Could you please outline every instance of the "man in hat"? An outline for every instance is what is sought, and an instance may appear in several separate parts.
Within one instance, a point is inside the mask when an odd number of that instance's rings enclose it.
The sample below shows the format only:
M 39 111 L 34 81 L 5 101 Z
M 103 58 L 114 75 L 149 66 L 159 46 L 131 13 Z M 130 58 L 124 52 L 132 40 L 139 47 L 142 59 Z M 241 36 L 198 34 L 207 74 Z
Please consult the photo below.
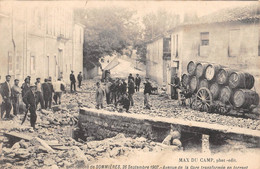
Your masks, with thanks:
M 42 89 L 44 101 L 44 109 L 47 109 L 48 108 L 48 104 L 50 99 L 48 99 L 52 96 L 50 96 L 51 92 L 51 90 L 48 83 L 48 79 L 46 79 L 48 78 L 44 79 L 44 83 L 42 85 Z
M 52 103 L 52 99 L 54 91 L 54 90 L 51 77 L 50 76 L 48 80 L 49 92 L 50 92 L 49 95 L 48 105 L 49 109 L 51 109 Z
M 78 87 L 81 88 L 81 84 L 83 77 L 80 71 L 77 77 L 78 83 Z
M 30 120 L 31 128 L 32 126 L 34 130 L 35 128 L 35 124 L 37 119 L 36 110 L 36 86 L 30 86 L 30 87 L 26 93 L 23 98 L 23 102 L 25 103 L 27 109 L 29 109 L 30 113 Z
M 146 83 L 144 83 L 144 104 L 145 108 L 150 109 L 150 95 L 152 91 L 152 87 L 150 82 L 148 77 L 147 79 L 146 77 Z
M 41 109 L 44 109 L 44 103 L 42 91 L 42 85 L 40 81 L 42 79 L 38 78 L 36 80 L 35 86 L 36 84 L 36 108 L 38 105 L 40 101 Z
M 21 87 L 22 91 L 22 97 L 23 97 L 28 89 L 29 89 L 30 85 L 30 76 L 27 76 L 24 80 L 24 82 Z
M 5 113 L 6 111 L 5 118 L 10 118 L 10 112 L 12 108 L 11 101 L 11 89 L 10 82 L 11 76 L 9 75 L 6 76 L 6 81 L 2 84 L 1 91 L 1 95 L 3 99 L 3 101 L 1 109 L 1 118 L 3 118 L 4 111 Z
M 180 80 L 178 76 L 177 77 L 177 73 L 175 73 L 173 79 L 172 77 L 171 86 L 171 98 L 177 100 L 178 100 L 178 93 L 177 89 L 179 89 L 180 85 Z
M 134 78 L 131 73 L 130 73 L 128 77 L 128 85 L 130 81 L 132 79 L 134 82 Z
M 76 91 L 76 81 L 75 77 L 73 73 L 73 71 L 71 71 L 70 78 L 71 83 L 71 87 L 70 88 L 72 93 L 72 85 L 74 87 L 74 91 Z
M 136 92 L 138 92 L 140 87 L 141 82 L 141 78 L 140 78 L 139 74 L 136 74 L 135 82 L 136 88 Z
M 16 115 L 19 113 L 19 98 L 21 91 L 20 87 L 18 86 L 19 84 L 19 80 L 17 79 L 14 80 L 14 85 L 11 90 L 12 99 L 13 109 L 13 114 Z

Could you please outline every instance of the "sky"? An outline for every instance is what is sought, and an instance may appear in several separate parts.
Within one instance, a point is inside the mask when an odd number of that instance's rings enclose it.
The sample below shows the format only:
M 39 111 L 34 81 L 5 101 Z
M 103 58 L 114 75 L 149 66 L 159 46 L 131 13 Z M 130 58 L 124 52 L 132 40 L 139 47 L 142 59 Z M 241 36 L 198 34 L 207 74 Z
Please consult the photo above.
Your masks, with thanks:
M 151 12 L 155 12 L 159 9 L 164 9 L 173 13 L 178 14 L 182 17 L 184 13 L 190 13 L 188 12 L 197 13 L 198 17 L 214 12 L 223 8 L 227 8 L 248 5 L 254 3 L 260 3 L 260 2 L 256 1 L 160 1 L 162 0 L 154 1 L 124 1 L 102 0 L 96 1 L 92 0 L 88 1 L 77 1 L 66 1 L 20 1 L 15 3 L 23 5 L 32 5 L 39 6 L 39 4 L 46 4 L 50 5 L 55 4 L 59 6 L 74 7 L 89 9 L 93 8 L 110 7 L 124 7 L 133 9 L 137 11 L 137 15 L 142 16 L 146 14 Z M 15 2 L 15 1 L 10 2 L 9 0 L 5 2 L 10 3 Z

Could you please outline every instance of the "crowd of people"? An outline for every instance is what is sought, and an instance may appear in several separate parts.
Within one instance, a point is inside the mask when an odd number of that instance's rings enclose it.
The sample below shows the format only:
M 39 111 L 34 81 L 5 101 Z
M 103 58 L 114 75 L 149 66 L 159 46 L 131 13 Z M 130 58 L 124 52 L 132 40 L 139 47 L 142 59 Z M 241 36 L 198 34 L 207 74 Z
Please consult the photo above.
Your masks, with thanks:
M 10 82 L 11 78 L 10 74 L 6 76 L 6 81 L 0 85 L 0 91 L 2 99 L 1 108 L 1 119 L 5 119 L 8 120 L 15 116 L 19 113 L 19 109 L 20 101 L 22 100 L 26 107 L 26 111 L 30 111 L 30 119 L 31 127 L 35 128 L 36 119 L 37 119 L 36 111 L 40 102 L 40 106 L 39 110 L 44 109 L 51 109 L 53 100 L 57 104 L 61 104 L 61 100 L 62 92 L 65 92 L 65 83 L 59 77 L 56 82 L 52 82 L 52 78 L 51 77 L 44 79 L 43 83 L 41 82 L 41 78 L 36 78 L 36 83 L 31 83 L 31 78 L 32 77 L 28 76 L 24 79 L 24 83 L 23 83 L 20 88 L 19 83 L 19 79 L 14 79 L 14 84 L 11 88 Z M 13 115 L 10 114 L 13 107 Z
M 101 82 L 103 81 L 104 82 L 104 86 L 102 88 L 100 82 L 95 83 L 97 87 L 96 92 L 96 104 L 97 102 L 96 108 L 98 109 L 103 108 L 103 101 L 105 97 L 105 99 L 107 104 L 114 104 L 116 108 L 118 105 L 122 105 L 124 109 L 128 112 L 130 107 L 130 106 L 134 106 L 134 101 L 133 96 L 135 92 L 139 92 L 140 90 L 141 78 L 137 73 L 135 78 L 132 74 L 129 74 L 127 83 L 125 79 L 121 79 L 119 78 L 113 79 L 109 76 L 102 77 Z M 149 80 L 149 78 L 144 79 L 146 80 L 144 84 L 144 104 L 145 108 L 150 109 L 151 106 L 149 100 L 150 95 L 152 92 L 152 86 Z

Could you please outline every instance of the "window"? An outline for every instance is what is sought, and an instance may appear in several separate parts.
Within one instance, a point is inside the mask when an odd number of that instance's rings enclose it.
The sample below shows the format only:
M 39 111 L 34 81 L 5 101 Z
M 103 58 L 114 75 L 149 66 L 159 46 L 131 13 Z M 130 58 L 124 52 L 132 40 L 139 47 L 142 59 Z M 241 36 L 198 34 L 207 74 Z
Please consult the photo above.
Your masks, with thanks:
M 10 75 L 13 71 L 13 53 L 12 52 L 8 52 L 8 69 Z
M 36 69 L 36 63 L 35 58 L 36 60 L 35 55 L 34 53 L 31 53 L 30 66 L 31 64 L 31 73 L 34 73 Z
M 201 42 L 201 46 L 208 46 L 209 44 L 209 32 L 201 32 L 200 34 Z

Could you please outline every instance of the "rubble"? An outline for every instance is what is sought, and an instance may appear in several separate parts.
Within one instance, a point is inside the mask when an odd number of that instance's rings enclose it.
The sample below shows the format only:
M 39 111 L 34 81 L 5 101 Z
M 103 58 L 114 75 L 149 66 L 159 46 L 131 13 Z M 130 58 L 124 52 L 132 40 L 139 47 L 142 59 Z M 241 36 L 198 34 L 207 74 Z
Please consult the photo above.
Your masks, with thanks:
M 83 84 L 81 89 L 76 93 L 66 93 L 62 95 L 62 104 L 53 106 L 52 110 L 45 110 L 37 111 L 37 119 L 36 132 L 30 127 L 29 118 L 21 126 L 22 113 L 10 121 L 1 121 L 0 132 L 0 149 L 3 159 L 0 163 L 4 168 L 15 166 L 23 168 L 83 168 L 90 162 L 104 158 L 116 158 L 120 156 L 126 156 L 137 151 L 147 152 L 174 151 L 182 151 L 182 146 L 180 139 L 180 133 L 177 131 L 171 131 L 162 144 L 148 140 L 143 137 L 138 137 L 134 138 L 126 137 L 122 134 L 119 134 L 114 137 L 98 141 L 93 138 L 90 134 L 85 141 L 78 139 L 77 141 L 72 138 L 73 132 L 76 128 L 78 120 L 79 107 L 84 107 L 95 108 L 95 82 L 98 80 L 92 80 Z M 134 95 L 134 107 L 130 108 L 129 113 L 144 114 L 152 116 L 157 116 L 175 118 L 194 121 L 201 121 L 211 123 L 216 123 L 229 126 L 239 126 L 244 128 L 248 128 L 256 130 L 260 130 L 260 120 L 236 118 L 229 116 L 225 116 L 217 114 L 209 114 L 205 112 L 199 112 L 179 106 L 176 101 L 155 95 L 151 95 L 151 110 L 143 109 L 143 95 L 142 90 Z M 104 99 L 105 110 L 112 111 L 119 111 L 112 105 L 106 105 Z M 15 137 L 18 141 L 10 143 L 9 137 Z M 10 133 L 14 136 L 6 135 L 1 133 Z M 14 132 L 24 134 L 22 135 L 15 135 Z

